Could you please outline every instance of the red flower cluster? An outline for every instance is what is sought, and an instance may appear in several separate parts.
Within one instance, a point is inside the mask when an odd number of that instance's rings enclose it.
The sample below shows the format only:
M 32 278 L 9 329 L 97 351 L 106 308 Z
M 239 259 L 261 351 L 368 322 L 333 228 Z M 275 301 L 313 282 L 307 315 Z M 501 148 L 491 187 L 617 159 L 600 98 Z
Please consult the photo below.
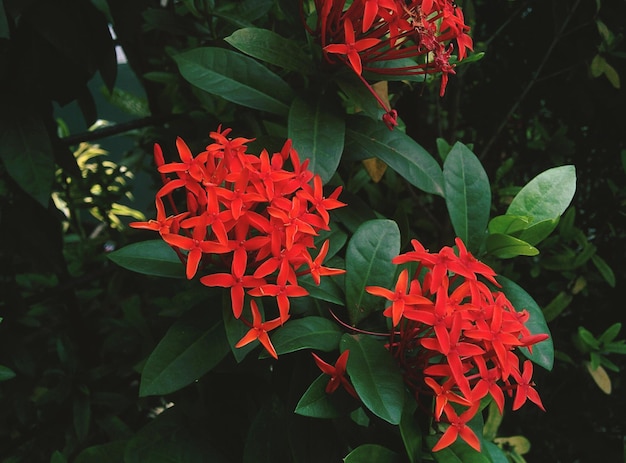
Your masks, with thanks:
M 457 238 L 458 256 L 451 247 L 444 247 L 439 253 L 430 253 L 416 240 L 411 241 L 414 249 L 393 259 L 394 264 L 418 263 L 414 276 L 409 282 L 409 273 L 406 269 L 401 272 L 394 291 L 379 287 L 366 287 L 369 293 L 386 298 L 393 303 L 382 313 L 392 319 L 393 331 L 389 348 L 400 364 L 407 384 L 415 393 L 417 398 L 421 395 L 434 396 L 434 420 L 450 423 L 433 450 L 437 451 L 452 444 L 459 436 L 476 450 L 480 449 L 479 439 L 466 424 L 477 412 L 481 400 L 489 394 L 502 413 L 506 394 L 512 396 L 514 392 L 513 410 L 519 409 L 528 399 L 544 409 L 540 398 L 532 383 L 532 361 L 526 360 L 521 369 L 518 356 L 513 351 L 518 347 L 529 347 L 548 338 L 546 334 L 532 335 L 525 325 L 529 318 L 527 310 L 517 311 L 502 292 L 491 290 L 481 279 L 485 279 L 496 287 L 500 286 L 495 279 L 496 274 L 489 266 L 476 260 L 466 249 L 462 241 Z
M 440 95 L 444 94 L 449 74 L 454 74 L 454 66 L 450 61 L 454 47 L 451 41 L 456 41 L 458 59 L 462 60 L 473 46 L 461 9 L 456 7 L 453 0 L 353 0 L 346 9 L 346 0 L 314 0 L 317 16 L 316 28 L 312 33 L 319 39 L 326 59 L 330 62 L 337 58 L 344 62 L 357 74 L 387 112 L 383 119 L 390 128 L 397 125 L 395 112 L 386 106 L 363 77 L 362 71 L 384 74 L 393 74 L 403 76 L 442 73 Z
M 318 285 L 321 276 L 340 274 L 343 270 L 324 267 L 322 263 L 328 251 L 328 240 L 324 243 L 314 259 L 308 250 L 315 247 L 314 238 L 320 230 L 329 230 L 329 211 L 345 205 L 337 199 L 342 187 L 336 188 L 329 197 L 324 197 L 321 178 L 308 170 L 308 160 L 302 162 L 288 139 L 280 152 L 270 155 L 265 149 L 258 155 L 247 153 L 248 138 L 227 138 L 231 130 L 219 128 L 209 136 L 215 141 L 195 157 L 181 137 L 176 141 L 180 162 L 165 163 L 160 145 L 155 145 L 155 160 L 164 184 L 156 195 L 157 218 L 146 222 L 134 222 L 130 226 L 157 231 L 177 253 L 186 267 L 186 277 L 191 280 L 200 269 L 224 268 L 227 272 L 213 273 L 202 276 L 199 281 L 207 286 L 230 288 L 233 315 L 239 319 L 242 315 L 246 293 L 253 297 L 270 296 L 276 298 L 279 314 L 275 320 L 263 322 L 256 302 L 251 301 L 252 321 L 243 320 L 252 329 L 236 346 L 240 347 L 258 338 L 274 358 L 276 354 L 266 333 L 289 319 L 290 298 L 308 295 L 307 290 L 298 285 L 297 277 L 309 273 Z M 180 213 L 172 194 L 181 194 L 186 209 Z M 167 216 L 165 203 L 170 206 L 174 214 Z

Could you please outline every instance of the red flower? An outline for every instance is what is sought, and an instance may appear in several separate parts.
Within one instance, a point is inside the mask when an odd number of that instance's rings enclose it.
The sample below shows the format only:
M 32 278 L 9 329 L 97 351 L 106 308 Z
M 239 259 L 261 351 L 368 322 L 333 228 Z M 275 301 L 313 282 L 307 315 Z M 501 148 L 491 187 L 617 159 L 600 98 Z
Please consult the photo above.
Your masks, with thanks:
M 469 409 L 459 416 L 449 404 L 444 409 L 446 417 L 450 424 L 438 442 L 433 448 L 433 452 L 438 451 L 454 443 L 459 436 L 473 448 L 480 453 L 480 442 L 476 434 L 466 424 L 476 413 L 480 404 L 476 403 Z
M 277 353 L 269 337 L 268 332 L 276 328 L 282 324 L 281 320 L 278 318 L 270 321 L 262 322 L 261 316 L 256 302 L 253 299 L 250 304 L 253 319 L 250 330 L 248 332 L 235 346 L 236 348 L 240 348 L 256 340 L 260 342 L 271 356 L 277 359 L 278 357 Z
M 517 370 L 512 370 L 511 374 L 517 383 L 514 401 L 512 409 L 515 410 L 519 409 L 526 401 L 528 399 L 535 403 L 539 408 L 545 411 L 544 407 L 537 391 L 533 388 L 534 384 L 532 381 L 533 366 L 531 360 L 525 360 L 523 367 L 523 371 L 521 375 Z
M 368 293 L 383 297 L 393 302 L 391 306 L 387 307 L 383 314 L 392 319 L 393 326 L 397 326 L 404 312 L 406 305 L 433 305 L 430 300 L 420 295 L 406 293 L 408 285 L 408 269 L 401 272 L 393 292 L 384 288 L 376 286 L 368 286 L 365 288 Z
M 369 49 L 378 44 L 381 40 L 374 38 L 366 38 L 359 40 L 355 40 L 355 34 L 351 19 L 345 19 L 344 24 L 344 43 L 327 45 L 324 49 L 325 53 L 329 53 L 345 55 L 350 65 L 355 72 L 360 75 L 362 72 L 362 66 L 359 52 Z
M 346 391 L 354 397 L 358 399 L 358 396 L 354 388 L 347 379 L 345 375 L 346 368 L 349 355 L 349 350 L 345 350 L 339 357 L 334 366 L 327 363 L 320 358 L 314 353 L 312 354 L 317 365 L 323 373 L 332 376 L 331 377 L 325 389 L 326 393 L 330 394 L 336 391 L 339 385 L 343 385 Z

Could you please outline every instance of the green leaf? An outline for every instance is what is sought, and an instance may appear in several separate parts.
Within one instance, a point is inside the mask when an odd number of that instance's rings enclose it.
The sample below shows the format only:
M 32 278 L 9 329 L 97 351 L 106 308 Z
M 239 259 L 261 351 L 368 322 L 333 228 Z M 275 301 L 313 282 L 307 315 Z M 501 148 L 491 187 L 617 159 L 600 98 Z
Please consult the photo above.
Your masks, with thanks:
M 580 338 L 586 345 L 594 349 L 599 349 L 600 345 L 599 341 L 595 338 L 591 332 L 584 327 L 580 326 L 578 329 L 578 334 Z
M 285 407 L 276 395 L 266 395 L 266 399 L 251 424 L 248 430 L 243 451 L 242 463 L 273 463 L 286 461 L 290 461 L 290 456 L 289 441 L 285 437 L 284 433 L 277 433 L 276 429 L 287 429 L 287 420 Z
M 337 349 L 342 333 L 337 324 L 326 318 L 314 316 L 309 316 L 300 319 L 288 321 L 280 329 L 275 331 L 271 337 L 271 341 L 279 355 L 305 349 L 314 349 L 328 352 Z
M 499 258 L 506 259 L 522 255 L 527 256 L 534 256 L 540 253 L 539 251 L 528 243 L 508 235 L 507 235 L 497 233 L 488 235 L 486 241 L 486 249 L 487 253 Z
M 351 322 L 355 324 L 381 305 L 384 301 L 380 298 L 369 294 L 365 291 L 365 286 L 377 286 L 388 287 L 392 285 L 395 272 L 395 266 L 391 261 L 400 252 L 400 233 L 397 225 L 394 221 L 383 219 L 377 219 L 365 222 L 358 228 L 348 243 L 346 254 L 346 272 L 345 276 L 346 304 Z
M 505 453 L 498 446 L 491 442 L 486 441 L 482 441 L 481 445 L 483 446 L 484 453 L 491 459 L 491 463 L 510 463 Z
M 337 79 L 337 84 L 341 90 L 349 100 L 349 104 L 346 106 L 351 106 L 353 111 L 358 112 L 362 112 L 375 121 L 380 121 L 385 112 L 371 93 L 355 75 L 353 73 L 344 75 Z
M 527 228 L 531 221 L 531 218 L 505 214 L 494 217 L 489 221 L 488 230 L 490 234 L 503 234 L 512 235 Z
M 421 461 L 422 435 L 421 431 L 414 414 L 417 407 L 415 400 L 411 399 L 406 399 L 399 428 L 406 452 L 411 463 Z
M 605 260 L 596 254 L 591 256 L 592 262 L 605 280 L 610 286 L 614 288 L 616 284 L 615 274 L 611 268 L 606 262 Z
M 496 280 L 502 285 L 501 289 L 517 311 L 527 310 L 530 316 L 526 326 L 531 334 L 546 334 L 550 337 L 546 340 L 532 346 L 532 354 L 530 354 L 527 348 L 520 348 L 523 354 L 535 363 L 550 371 L 553 367 L 554 361 L 554 347 L 550 331 L 545 320 L 541 309 L 530 295 L 518 285 L 512 281 L 499 275 Z
M 401 420 L 405 398 L 404 383 L 398 366 L 389 352 L 382 343 L 366 335 L 354 335 L 344 334 L 340 343 L 340 349 L 343 353 L 346 349 L 350 352 L 347 365 L 347 371 L 354 387 L 359 397 L 367 408 L 376 415 L 391 424 L 398 425 Z
M 201 47 L 173 56 L 183 77 L 192 84 L 205 91 L 219 96 L 229 101 L 248 107 L 280 115 L 286 115 L 289 110 L 289 105 L 293 97 L 293 93 L 291 89 L 281 78 L 253 59 L 236 52 L 220 48 Z
M 382 160 L 410 183 L 420 189 L 428 193 L 444 196 L 443 175 L 441 168 L 434 158 L 422 147 L 411 138 L 397 130 L 391 131 L 381 121 L 374 121 L 362 116 L 353 116 L 348 121 L 348 126 L 346 144 L 346 150 L 356 159 L 363 159 L 375 157 Z
M 166 243 L 162 240 L 151 240 L 142 242 L 131 244 L 108 254 L 107 257 L 118 265 L 132 271 L 147 275 L 177 278 L 184 278 L 185 274 L 185 270 L 183 265 L 174 250 Z
M 232 311 L 229 291 L 224 291 L 222 301 L 222 314 L 227 340 L 235 360 L 239 363 L 253 350 L 258 346 L 258 342 L 253 342 L 239 348 L 235 347 L 238 341 L 242 339 L 246 335 L 250 328 L 240 319 L 235 318 Z M 247 319 L 251 319 L 251 314 L 248 303 L 244 305 L 244 313 Z M 262 301 L 258 301 L 259 309 L 263 315 L 263 308 Z
M 47 208 L 51 194 L 55 167 L 53 157 L 53 152 L 47 132 L 43 123 L 36 115 L 31 114 L 20 117 L 3 117 L 0 126 L 0 159 L 4 165 L 9 176 L 18 184 L 20 188 L 42 205 Z
M 220 362 L 230 350 L 222 319 L 216 322 L 213 318 L 213 314 L 204 306 L 198 310 L 194 310 L 186 314 L 171 327 L 148 358 L 142 372 L 139 396 L 146 396 L 167 394 L 178 390 L 200 378 Z
M 286 39 L 272 31 L 258 28 L 244 28 L 236 31 L 232 34 L 224 39 L 228 43 L 239 50 L 255 58 L 280 67 L 287 70 L 306 73 L 312 72 L 312 63 L 311 59 L 294 41 Z
M 297 404 L 294 412 L 299 415 L 317 418 L 337 418 L 343 415 L 331 401 L 328 394 L 324 391 L 330 378 L 325 374 L 321 374 L 309 387 L 305 392 Z
M 7 17 L 5 12 L 5 8 L 3 4 L 5 0 L 0 0 L 0 39 L 9 38 L 10 34 Z
M 68 461 L 66 457 L 60 452 L 59 451 L 55 451 L 52 455 L 50 461 L 50 463 L 67 463 Z M 77 458 L 74 462 L 81 463 Z M 1 6 L 1 0 L 0 1 L 0 8 Z M 84 463 L 88 463 L 86 462 L 81 462 Z
M 550 303 L 543 308 L 543 313 L 547 323 L 555 319 L 570 304 L 573 298 L 573 296 L 570 292 L 562 291 L 550 301 Z
M 619 323 L 615 323 L 605 330 L 602 335 L 598 339 L 600 343 L 607 344 L 612 342 L 617 336 L 621 330 L 622 324 L 618 322 Z
M 298 151 L 301 160 L 310 159 L 309 169 L 313 172 L 320 175 L 323 183 L 327 183 L 336 171 L 344 148 L 345 128 L 345 120 L 339 116 L 341 108 L 334 108 L 325 98 L 319 97 L 312 105 L 299 98 L 294 100 L 289 111 L 288 120 L 288 138 L 292 139 L 293 147 Z
M 476 253 L 482 244 L 489 219 L 491 204 L 491 190 L 488 177 L 480 161 L 463 143 L 457 142 L 448 154 L 444 163 L 443 172 L 445 198 L 450 218 L 456 234 L 466 245 L 470 251 Z
M 527 216 L 532 218 L 531 225 L 545 220 L 558 218 L 564 213 L 574 196 L 576 188 L 576 174 L 574 166 L 567 165 L 546 170 L 531 180 L 513 199 L 507 210 L 507 215 Z
M 321 278 L 320 285 L 317 286 L 310 275 L 305 275 L 298 278 L 298 283 L 309 292 L 309 296 L 312 298 L 324 301 L 343 306 L 345 303 L 343 293 L 341 288 L 333 278 L 327 276 Z
M 11 379 L 15 377 L 16 373 L 11 369 L 5 366 L 1 365 L 0 366 L 0 382 L 6 381 Z
M 370 463 L 374 462 L 379 463 L 391 463 L 400 462 L 400 456 L 396 453 L 382 446 L 373 444 L 363 444 L 352 451 L 343 459 L 344 463 Z
M 88 435 L 91 419 L 91 400 L 86 394 L 79 392 L 75 397 L 73 401 L 73 422 L 75 431 L 79 441 L 84 441 Z
M 526 242 L 534 246 L 541 242 L 551 234 L 557 226 L 559 222 L 558 218 L 553 219 L 548 219 L 533 223 L 533 224 L 521 231 L 517 237 L 521 240 Z
M 85 449 L 72 461 L 75 463 L 91 463 L 114 462 L 124 462 L 124 453 L 127 442 L 126 440 L 121 440 L 92 446 Z

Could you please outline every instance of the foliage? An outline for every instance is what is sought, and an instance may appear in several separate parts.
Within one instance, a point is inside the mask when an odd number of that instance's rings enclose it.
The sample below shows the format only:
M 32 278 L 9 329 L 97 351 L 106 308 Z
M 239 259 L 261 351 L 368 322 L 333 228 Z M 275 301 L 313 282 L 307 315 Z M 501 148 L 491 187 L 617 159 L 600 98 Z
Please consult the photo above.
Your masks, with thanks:
M 395 1 L 184 0 L 180 1 L 65 0 L 61 2 L 0 0 L 0 199 L 2 290 L 0 336 L 1 462 L 193 461 L 500 462 L 586 460 L 567 433 L 560 437 L 545 422 L 567 423 L 587 406 L 569 400 L 584 393 L 616 414 L 625 351 L 611 298 L 623 277 L 618 270 L 624 248 L 625 145 L 610 138 L 623 105 L 623 8 L 603 2 L 571 2 Z M 103 123 L 87 84 L 98 74 L 106 98 L 136 118 L 129 124 Z M 90 130 L 76 134 L 54 113 L 73 101 Z M 127 134 L 136 146 L 124 156 L 92 142 L 109 135 Z M 134 71 L 146 99 L 115 86 L 119 69 Z M 553 77 L 566 78 L 577 90 L 579 107 L 572 107 L 571 93 Z M 116 62 L 116 46 L 123 48 L 128 64 Z M 148 211 L 134 198 L 155 198 Z M 141 174 L 155 180 L 152 185 L 136 181 Z M 588 428 L 584 439 L 603 439 Z M 603 429 L 599 415 L 586 420 Z

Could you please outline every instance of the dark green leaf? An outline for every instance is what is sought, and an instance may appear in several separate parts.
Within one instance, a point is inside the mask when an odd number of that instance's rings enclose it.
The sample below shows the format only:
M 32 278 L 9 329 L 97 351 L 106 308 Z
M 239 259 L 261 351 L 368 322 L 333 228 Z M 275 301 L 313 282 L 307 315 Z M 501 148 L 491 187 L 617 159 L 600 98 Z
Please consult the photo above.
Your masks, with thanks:
M 621 329 L 622 325 L 621 323 L 615 323 L 608 328 L 607 328 L 599 338 L 599 342 L 606 344 L 610 343 L 616 338 L 619 333 Z
M 0 365 L 0 382 L 9 380 L 15 377 L 16 373 L 12 370 L 6 366 Z
M 205 47 L 193 49 L 175 56 L 175 60 L 183 77 L 198 88 L 240 105 L 285 116 L 289 110 L 289 105 L 293 97 L 293 93 L 291 89 L 281 78 L 253 59 L 236 52 L 220 48 Z
M 286 413 L 282 402 L 275 396 L 268 396 L 257 414 L 248 430 L 243 453 L 243 463 L 268 463 L 285 462 L 290 461 L 289 442 L 285 437 L 283 433 L 276 432 L 277 429 L 286 429 L 287 425 Z
M 346 254 L 346 273 L 345 277 L 346 295 L 346 305 L 353 325 L 384 303 L 382 299 L 369 294 L 365 290 L 365 286 L 377 286 L 388 287 L 392 285 L 395 272 L 395 266 L 391 261 L 400 252 L 400 233 L 396 223 L 390 220 L 378 219 L 365 222 L 358 228 L 348 243 Z
M 237 13 L 243 17 L 250 21 L 254 21 L 260 18 L 266 14 L 271 9 L 273 4 L 273 0 L 242 0 L 237 3 Z
M 532 217 L 532 224 L 549 219 L 556 219 L 564 213 L 573 198 L 576 188 L 576 174 L 574 166 L 568 165 L 547 170 L 532 179 L 515 197 L 507 210 L 507 214 Z
M 180 411 L 175 406 L 159 415 L 138 431 L 136 435 L 128 443 L 125 449 L 123 463 L 130 463 L 225 463 L 230 461 L 212 447 L 209 435 L 197 426 L 188 426 Z M 121 460 L 111 460 L 117 462 Z
M 352 451 L 343 459 L 344 463 L 370 463 L 374 462 L 379 463 L 391 463 L 400 462 L 400 456 L 393 451 L 379 445 L 371 444 L 363 444 Z
M 476 253 L 482 244 L 489 219 L 491 204 L 491 191 L 488 177 L 477 157 L 463 143 L 457 142 L 447 156 L 444 164 L 443 173 L 446 205 L 456 234 L 466 245 L 470 251 Z
M 616 283 L 615 275 L 611 267 L 607 264 L 605 260 L 596 254 L 591 257 L 592 262 L 605 280 L 610 286 L 614 288 Z
M 578 328 L 578 334 L 585 344 L 590 347 L 594 349 L 599 349 L 600 345 L 599 341 L 595 338 L 591 332 L 582 326 Z
M 79 440 L 82 441 L 87 437 L 89 430 L 91 419 L 91 403 L 90 399 L 86 394 L 78 393 L 75 397 L 73 403 L 73 419 L 74 429 Z
M 149 357 L 142 371 L 139 395 L 143 396 L 167 394 L 178 390 L 198 379 L 219 363 L 230 350 L 222 319 L 216 322 L 212 317 L 211 313 L 205 306 L 186 314 L 170 328 Z
M 184 278 L 185 274 L 185 270 L 183 265 L 174 250 L 166 243 L 162 240 L 150 240 L 129 245 L 108 254 L 108 258 L 117 264 L 122 267 L 142 274 L 165 277 Z
M 294 41 L 286 39 L 272 31 L 258 28 L 244 28 L 236 31 L 224 40 L 237 49 L 255 58 L 288 70 L 307 73 L 312 70 L 312 61 Z
M 309 296 L 312 298 L 328 302 L 339 305 L 344 305 L 344 296 L 341 288 L 335 280 L 331 277 L 326 276 L 321 278 L 320 285 L 316 285 L 310 275 L 306 275 L 298 278 L 298 283 L 309 292 Z
M 345 120 L 341 117 L 339 108 L 335 108 L 324 98 L 320 97 L 312 105 L 299 98 L 294 99 L 289 112 L 288 121 L 288 138 L 292 139 L 293 147 L 298 151 L 301 160 L 310 159 L 309 169 L 321 177 L 323 183 L 327 183 L 335 172 L 339 163 L 344 146 L 345 130 Z
M 404 445 L 408 456 L 411 463 L 413 463 L 421 461 L 422 434 L 414 413 L 417 407 L 415 400 L 413 398 L 409 399 L 406 399 L 399 428 Z
M 304 416 L 319 418 L 337 418 L 343 415 L 330 400 L 328 395 L 325 391 L 326 386 L 330 378 L 329 375 L 321 374 L 309 387 L 303 395 L 296 406 L 295 413 Z
M 288 353 L 304 349 L 311 349 L 320 350 L 328 352 L 337 349 L 342 333 L 337 324 L 330 320 L 325 318 L 313 316 L 303 318 L 286 322 L 283 327 L 275 331 L 271 337 L 272 343 L 279 355 Z
M 8 174 L 19 186 L 23 190 L 42 205 L 47 208 L 50 197 L 55 169 L 51 144 L 43 122 L 34 114 L 18 117 L 3 117 L 0 127 L 0 159 L 4 165 Z
M 520 349 L 524 355 L 535 363 L 548 370 L 552 369 L 554 362 L 554 348 L 551 334 L 540 308 L 531 296 L 527 292 L 514 282 L 504 277 L 500 276 L 496 279 L 502 286 L 502 290 L 517 311 L 527 310 L 530 316 L 526 326 L 531 334 L 546 334 L 550 337 L 548 339 L 532 346 L 532 354 L 530 354 L 527 348 Z
M 232 311 L 229 291 L 224 291 L 222 301 L 222 312 L 224 325 L 227 339 L 232 353 L 238 363 L 242 361 L 248 354 L 258 346 L 258 342 L 253 342 L 239 348 L 234 346 L 246 335 L 250 328 L 240 319 L 235 318 Z M 244 304 L 244 317 L 250 319 L 251 315 L 248 303 Z M 264 314 L 262 301 L 258 301 L 258 306 L 262 315 Z
M 363 159 L 375 157 L 382 160 L 414 186 L 428 193 L 444 196 L 443 177 L 441 167 L 428 152 L 411 138 L 397 130 L 391 131 L 380 121 L 374 121 L 364 117 L 355 116 L 349 119 L 346 143 L 346 150 L 354 159 Z
M 8 22 L 7 17 L 5 12 L 4 1 L 5 0 L 0 0 L 0 39 L 7 38 L 10 36 Z
M 355 390 L 365 406 L 376 415 L 390 423 L 396 425 L 400 423 L 404 406 L 405 394 L 403 379 L 398 366 L 389 352 L 382 343 L 366 335 L 354 335 L 344 334 L 341 340 L 340 347 L 341 351 L 349 350 L 350 354 L 348 359 L 347 370 Z
M 486 247 L 487 253 L 499 258 L 506 259 L 522 255 L 527 256 L 534 256 L 540 253 L 536 248 L 521 240 L 508 235 L 507 235 L 497 233 L 488 235 L 486 241 Z
M 385 111 L 374 97 L 358 78 L 352 73 L 345 76 L 341 76 L 337 81 L 338 86 L 348 99 L 352 109 L 356 112 L 362 112 L 375 121 L 381 121 Z
M 126 445 L 128 441 L 124 440 L 122 441 L 116 441 L 89 447 L 83 450 L 73 461 L 75 463 L 91 463 L 114 462 L 124 462 L 124 453 Z

